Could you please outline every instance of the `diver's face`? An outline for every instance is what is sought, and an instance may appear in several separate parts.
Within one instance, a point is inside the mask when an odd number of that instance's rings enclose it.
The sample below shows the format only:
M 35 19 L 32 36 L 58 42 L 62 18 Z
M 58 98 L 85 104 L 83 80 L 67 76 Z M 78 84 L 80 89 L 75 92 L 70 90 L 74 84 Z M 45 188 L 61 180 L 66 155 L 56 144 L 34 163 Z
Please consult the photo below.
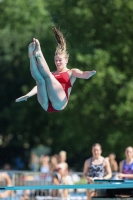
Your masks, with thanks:
M 54 60 L 57 70 L 57 71 L 61 72 L 61 71 L 65 70 L 66 67 L 68 62 L 68 58 L 67 60 L 63 54 L 60 55 L 56 55 L 54 58 Z

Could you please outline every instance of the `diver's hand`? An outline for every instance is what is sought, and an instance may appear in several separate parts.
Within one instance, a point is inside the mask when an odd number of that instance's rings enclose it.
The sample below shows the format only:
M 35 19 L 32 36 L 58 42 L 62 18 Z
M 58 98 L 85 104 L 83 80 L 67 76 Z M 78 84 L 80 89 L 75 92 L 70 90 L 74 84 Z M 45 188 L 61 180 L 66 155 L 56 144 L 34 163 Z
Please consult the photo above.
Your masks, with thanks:
M 16 102 L 27 101 L 27 100 L 29 96 L 23 96 L 18 98 L 14 101 Z

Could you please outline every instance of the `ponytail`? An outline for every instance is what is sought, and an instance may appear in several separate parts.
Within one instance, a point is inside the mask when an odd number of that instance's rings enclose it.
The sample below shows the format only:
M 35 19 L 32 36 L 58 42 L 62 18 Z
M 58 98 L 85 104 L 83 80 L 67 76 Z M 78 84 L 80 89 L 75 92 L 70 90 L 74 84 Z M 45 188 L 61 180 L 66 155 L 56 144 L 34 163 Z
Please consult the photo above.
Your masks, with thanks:
M 56 48 L 55 55 L 57 55 L 64 54 L 66 58 L 69 58 L 69 55 L 66 48 L 66 43 L 65 39 L 63 35 L 56 27 L 52 27 L 56 40 L 58 44 L 58 46 Z

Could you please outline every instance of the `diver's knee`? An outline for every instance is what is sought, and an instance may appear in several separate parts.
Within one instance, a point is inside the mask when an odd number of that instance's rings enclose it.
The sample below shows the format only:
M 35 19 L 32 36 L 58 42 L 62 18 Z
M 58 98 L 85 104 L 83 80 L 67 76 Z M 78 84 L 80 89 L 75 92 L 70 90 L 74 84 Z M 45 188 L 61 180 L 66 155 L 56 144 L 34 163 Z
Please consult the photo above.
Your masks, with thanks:
M 45 111 L 49 110 L 48 109 L 48 103 L 44 103 L 42 105 L 40 102 L 40 104 Z
M 44 100 L 43 99 L 38 97 L 38 101 L 42 108 L 46 111 L 47 111 L 48 107 L 48 101 Z

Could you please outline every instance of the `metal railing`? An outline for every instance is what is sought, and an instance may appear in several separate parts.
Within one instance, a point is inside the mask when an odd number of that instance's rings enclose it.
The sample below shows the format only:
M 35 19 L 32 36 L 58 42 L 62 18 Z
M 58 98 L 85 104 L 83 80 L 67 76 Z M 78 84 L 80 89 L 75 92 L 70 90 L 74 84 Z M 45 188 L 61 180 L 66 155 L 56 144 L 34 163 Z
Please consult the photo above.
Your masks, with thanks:
M 43 189 L 39 188 L 41 189 L 35 189 L 29 190 L 31 189 L 23 190 L 25 189 L 19 190 L 15 190 L 10 193 L 7 198 L 1 198 L 1 194 L 3 194 L 7 191 L 0 191 L 0 199 L 9 200 L 30 200 L 28 199 L 35 200 L 33 199 L 38 200 L 58 200 L 75 200 L 79 199 L 82 200 L 86 199 L 85 190 L 86 189 L 80 189 L 76 190 L 72 189 L 69 189 L 69 194 L 68 192 L 67 198 L 63 198 L 62 192 L 65 190 L 59 190 L 53 194 L 53 193 L 52 189 L 47 190 Z M 8 174 L 12 184 L 10 186 L 38 186 L 53 185 L 52 178 L 56 173 L 43 173 L 39 172 L 23 171 L 7 171 Z M 83 183 L 81 184 L 85 183 L 85 181 L 83 177 L 83 173 L 79 172 L 75 172 L 73 173 L 69 173 L 69 180 L 71 177 L 72 183 L 69 184 Z M 3 186 L 8 186 L 10 185 L 7 185 L 7 181 L 5 180 L 4 179 L 2 174 L 6 172 L 4 171 L 0 171 L 0 185 Z

